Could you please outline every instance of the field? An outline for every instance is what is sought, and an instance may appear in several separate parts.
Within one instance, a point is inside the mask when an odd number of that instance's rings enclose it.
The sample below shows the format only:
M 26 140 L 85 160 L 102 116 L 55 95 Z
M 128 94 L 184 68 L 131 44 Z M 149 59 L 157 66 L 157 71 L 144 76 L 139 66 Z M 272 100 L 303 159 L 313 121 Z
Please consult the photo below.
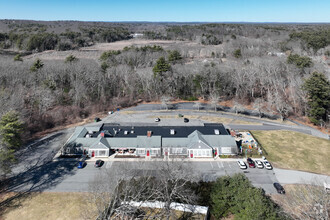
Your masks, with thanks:
M 0 216 L 0 220 L 2 217 L 7 220 L 15 220 L 19 219 L 30 220 L 43 219 L 52 220 L 69 219 L 73 220 L 77 219 L 95 219 L 96 215 L 94 216 L 90 213 L 95 213 L 96 207 L 90 204 L 87 204 L 85 197 L 86 193 L 56 193 L 44 192 L 42 193 L 33 193 L 29 195 L 9 208 L 5 209 L 4 213 Z
M 279 168 L 292 169 L 311 172 L 330 175 L 330 162 L 329 158 L 330 152 L 330 141 L 324 139 L 318 138 L 308 135 L 290 131 L 251 131 L 251 132 L 257 140 L 268 153 L 267 159 L 269 159 L 275 166 Z

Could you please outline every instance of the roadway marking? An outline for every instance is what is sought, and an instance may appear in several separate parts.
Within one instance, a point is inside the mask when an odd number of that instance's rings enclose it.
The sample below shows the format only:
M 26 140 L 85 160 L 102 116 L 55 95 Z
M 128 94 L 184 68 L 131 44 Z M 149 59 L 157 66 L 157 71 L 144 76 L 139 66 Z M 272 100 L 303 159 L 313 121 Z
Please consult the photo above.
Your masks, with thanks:
M 230 162 L 228 162 L 229 167 L 231 168 Z
M 221 168 L 218 161 L 217 164 L 219 168 L 220 170 Z
M 108 169 L 111 168 L 111 167 L 113 163 L 112 161 L 108 161 L 106 165 L 107 170 Z
M 215 167 L 213 165 L 212 162 L 210 162 L 212 169 Z

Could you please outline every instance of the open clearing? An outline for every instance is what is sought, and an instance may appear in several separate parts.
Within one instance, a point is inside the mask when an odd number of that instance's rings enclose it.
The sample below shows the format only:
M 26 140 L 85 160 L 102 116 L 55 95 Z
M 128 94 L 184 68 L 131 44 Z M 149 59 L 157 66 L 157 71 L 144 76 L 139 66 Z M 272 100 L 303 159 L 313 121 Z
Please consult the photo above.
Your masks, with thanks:
M 30 220 L 45 219 L 50 220 L 71 219 L 69 220 L 82 219 L 95 219 L 97 216 L 90 213 L 96 213 L 96 208 L 93 204 L 88 204 L 85 199 L 86 193 L 56 193 L 44 192 L 42 193 L 34 193 L 30 194 L 26 197 L 22 198 L 20 202 L 17 201 L 14 205 L 6 209 L 0 219 L 3 218 L 7 220 L 15 220 L 19 219 Z
M 330 141 L 323 139 L 314 137 L 310 135 L 289 131 L 250 131 L 267 152 L 268 154 L 267 158 L 277 167 L 287 169 L 292 169 L 311 172 L 323 174 L 330 175 L 330 162 L 329 158 L 330 152 Z

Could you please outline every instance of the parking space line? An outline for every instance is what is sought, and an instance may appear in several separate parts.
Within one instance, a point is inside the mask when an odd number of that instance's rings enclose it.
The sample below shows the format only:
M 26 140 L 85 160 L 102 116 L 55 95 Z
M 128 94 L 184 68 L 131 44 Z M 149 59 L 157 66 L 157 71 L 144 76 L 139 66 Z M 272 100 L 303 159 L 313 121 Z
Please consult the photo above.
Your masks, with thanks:
M 217 164 L 219 168 L 220 170 L 221 168 L 218 161 Z
M 213 165 L 212 162 L 210 162 L 212 169 L 215 167 Z
M 231 168 L 230 162 L 228 162 L 229 167 Z
M 113 162 L 112 161 L 108 161 L 106 165 L 106 168 L 111 168 Z

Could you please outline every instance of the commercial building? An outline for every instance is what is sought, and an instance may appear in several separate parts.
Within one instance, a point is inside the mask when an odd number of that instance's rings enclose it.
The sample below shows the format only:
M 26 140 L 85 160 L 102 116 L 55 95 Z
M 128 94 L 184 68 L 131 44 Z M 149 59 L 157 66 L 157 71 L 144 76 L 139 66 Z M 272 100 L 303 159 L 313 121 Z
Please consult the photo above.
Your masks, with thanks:
M 115 153 L 120 157 L 148 157 L 152 158 L 173 157 L 208 158 L 221 154 L 226 155 L 233 155 L 237 154 L 238 150 L 235 139 L 231 136 L 229 131 L 221 124 L 212 124 L 210 123 L 203 126 L 122 126 L 119 124 L 100 124 L 93 126 L 77 127 L 74 133 L 63 149 L 63 154 L 86 154 L 91 157 L 108 157 Z

